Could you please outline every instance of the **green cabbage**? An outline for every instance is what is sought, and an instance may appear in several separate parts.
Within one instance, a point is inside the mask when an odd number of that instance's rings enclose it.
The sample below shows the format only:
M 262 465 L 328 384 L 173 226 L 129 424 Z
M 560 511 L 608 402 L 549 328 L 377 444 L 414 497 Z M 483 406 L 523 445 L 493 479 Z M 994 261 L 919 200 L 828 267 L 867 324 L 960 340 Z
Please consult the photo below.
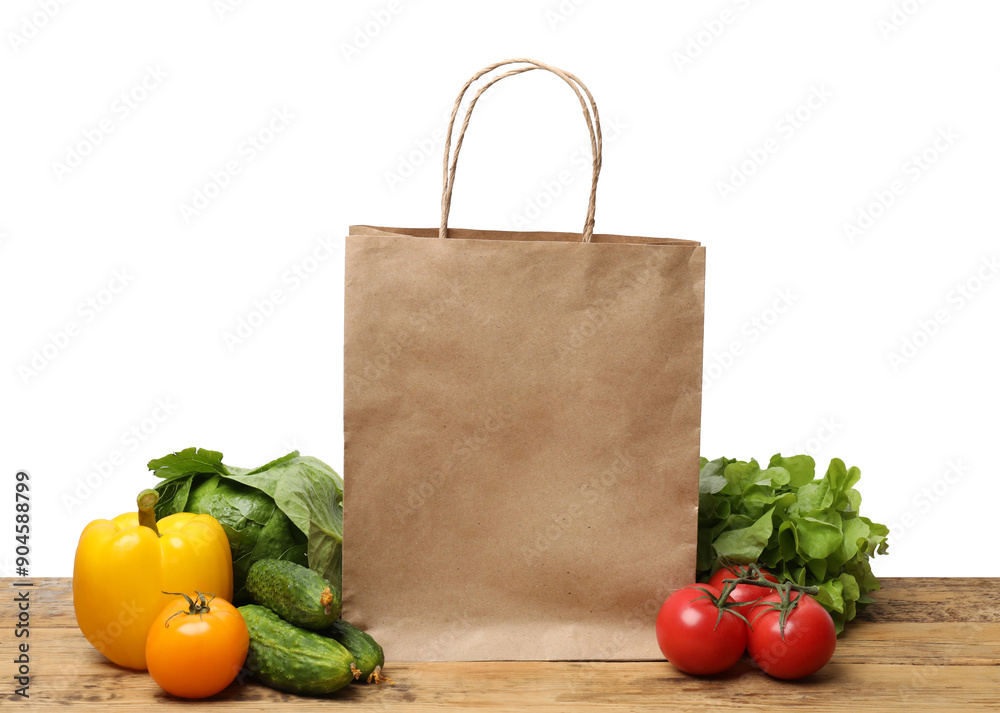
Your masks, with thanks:
M 149 462 L 148 468 L 163 481 L 155 488 L 161 497 L 155 508 L 157 519 L 179 512 L 205 513 L 214 516 L 224 528 L 232 550 L 234 573 L 234 604 L 249 602 L 245 587 L 246 576 L 252 563 L 265 558 L 285 559 L 309 567 L 339 587 L 341 582 L 343 527 L 343 482 L 339 475 L 320 460 L 293 452 L 254 470 L 225 466 L 220 452 L 189 448 Z

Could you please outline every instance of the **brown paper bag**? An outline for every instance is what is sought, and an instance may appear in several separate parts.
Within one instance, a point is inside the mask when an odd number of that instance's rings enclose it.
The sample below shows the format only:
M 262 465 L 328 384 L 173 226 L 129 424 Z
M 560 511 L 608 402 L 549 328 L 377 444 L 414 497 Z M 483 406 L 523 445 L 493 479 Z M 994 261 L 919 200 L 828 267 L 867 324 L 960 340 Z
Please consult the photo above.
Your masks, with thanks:
M 471 102 L 449 167 L 451 128 L 447 138 L 441 227 L 436 229 L 352 227 L 346 244 L 344 617 L 370 632 L 394 660 L 659 659 L 654 630 L 655 614 L 666 595 L 695 577 L 705 253 L 697 242 L 592 233 L 601 150 L 600 120 L 589 91 L 572 75 L 530 60 L 509 60 L 477 73 L 460 93 L 451 122 L 470 83 L 501 65 L 527 63 L 487 83 Z M 591 200 L 583 233 L 453 230 L 446 227 L 458 154 L 475 99 L 498 79 L 538 68 L 552 72 L 572 86 L 584 107 L 595 157 Z

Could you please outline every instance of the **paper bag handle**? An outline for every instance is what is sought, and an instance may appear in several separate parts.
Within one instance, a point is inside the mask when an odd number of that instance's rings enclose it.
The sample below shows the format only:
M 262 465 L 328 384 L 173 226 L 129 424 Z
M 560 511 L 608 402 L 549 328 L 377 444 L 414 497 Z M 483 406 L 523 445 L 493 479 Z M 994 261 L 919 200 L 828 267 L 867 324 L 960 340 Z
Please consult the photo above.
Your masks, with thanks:
M 595 220 L 597 183 L 602 164 L 602 153 L 603 147 L 600 121 L 597 106 L 588 88 L 575 76 L 562 70 L 531 59 L 511 59 L 496 63 L 479 71 L 464 85 L 457 98 L 450 119 L 444 147 L 442 211 L 439 238 L 448 238 L 448 222 L 458 158 L 473 110 L 481 96 L 497 82 L 505 78 L 537 69 L 549 71 L 562 79 L 573 89 L 583 108 L 590 136 L 593 160 L 591 191 L 582 239 L 585 244 L 591 241 Z M 511 64 L 527 64 L 531 66 L 513 69 L 493 79 L 478 90 L 467 109 L 455 146 L 454 156 L 451 156 L 451 143 L 454 125 L 462 101 L 471 84 L 486 74 L 502 66 Z M 581 91 L 586 95 L 586 101 Z

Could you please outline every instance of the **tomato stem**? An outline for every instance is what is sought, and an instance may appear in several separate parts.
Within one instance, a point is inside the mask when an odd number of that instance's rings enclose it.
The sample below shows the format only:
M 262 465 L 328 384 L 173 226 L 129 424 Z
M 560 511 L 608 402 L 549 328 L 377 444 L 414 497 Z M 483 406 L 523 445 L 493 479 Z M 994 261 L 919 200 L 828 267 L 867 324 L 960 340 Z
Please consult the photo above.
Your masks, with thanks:
M 717 607 L 719 612 L 714 629 L 721 623 L 724 613 L 728 611 L 749 624 L 746 617 L 740 612 L 736 609 L 744 604 L 740 603 L 736 603 L 728 602 L 726 597 L 722 596 L 717 597 L 709 590 L 696 584 L 694 588 L 704 592 L 704 596 L 697 599 L 708 599 Z
M 802 595 L 816 596 L 819 592 L 819 587 L 798 585 L 790 581 L 778 583 L 767 580 L 756 564 L 751 564 L 745 567 L 741 566 L 737 570 L 740 576 L 722 580 L 724 584 L 720 597 L 720 601 L 727 602 L 729 596 L 738 585 L 745 584 L 777 590 L 780 602 L 768 604 L 769 608 L 779 612 L 779 632 L 783 642 L 785 626 L 792 610 L 798 605 Z M 735 605 L 740 606 L 752 605 L 756 602 L 743 602 Z M 800 596 L 792 600 L 791 591 L 798 592 Z M 743 617 L 752 628 L 754 623 Z
M 725 602 L 734 589 L 741 584 L 747 584 L 755 586 L 759 586 L 786 592 L 797 591 L 802 594 L 817 595 L 819 591 L 818 586 L 803 586 L 788 582 L 781 584 L 766 579 L 756 564 L 750 564 L 746 568 L 740 567 L 739 571 L 742 576 L 731 578 L 727 578 L 723 580 L 724 587 L 720 599 Z
M 211 611 L 209 605 L 216 596 L 210 593 L 207 601 L 204 593 L 196 590 L 197 600 L 193 599 L 184 592 L 176 593 L 162 591 L 163 594 L 174 596 L 182 596 L 187 602 L 189 606 L 188 611 L 179 611 L 168 617 L 164 623 L 164 627 L 168 627 L 170 619 L 181 614 L 190 615 L 198 615 L 200 619 L 202 615 Z

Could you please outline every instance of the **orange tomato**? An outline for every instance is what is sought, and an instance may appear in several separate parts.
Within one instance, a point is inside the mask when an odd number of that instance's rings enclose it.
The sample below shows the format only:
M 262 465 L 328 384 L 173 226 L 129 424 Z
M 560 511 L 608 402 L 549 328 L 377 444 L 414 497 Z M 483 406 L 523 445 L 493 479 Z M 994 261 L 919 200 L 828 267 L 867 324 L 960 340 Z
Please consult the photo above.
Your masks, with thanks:
M 233 605 L 226 601 L 196 592 L 195 597 L 181 596 L 170 602 L 155 619 L 149 630 L 146 641 L 146 661 L 149 672 L 158 685 L 170 694 L 185 698 L 204 698 L 222 691 L 236 678 L 246 658 L 249 646 L 249 633 L 243 617 Z

